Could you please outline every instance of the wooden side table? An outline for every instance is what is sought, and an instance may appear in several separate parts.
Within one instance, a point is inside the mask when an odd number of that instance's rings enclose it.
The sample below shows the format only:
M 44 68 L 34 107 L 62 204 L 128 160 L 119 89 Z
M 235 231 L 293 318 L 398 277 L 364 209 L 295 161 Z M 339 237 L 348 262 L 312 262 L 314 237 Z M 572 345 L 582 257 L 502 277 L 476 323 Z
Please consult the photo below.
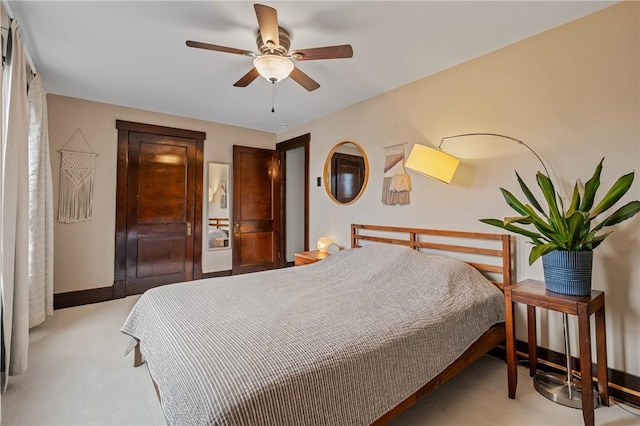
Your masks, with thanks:
M 313 250 L 311 251 L 297 252 L 294 256 L 294 265 L 298 266 L 315 263 L 325 258 L 330 255 L 327 253 L 322 253 L 318 250 Z
M 509 398 L 515 398 L 517 383 L 517 363 L 515 341 L 515 319 L 513 313 L 513 303 L 527 304 L 527 310 L 529 363 L 530 375 L 535 375 L 537 364 L 536 319 L 535 308 L 539 307 L 577 316 L 579 328 L 580 363 L 583 418 L 586 426 L 594 425 L 594 397 L 593 393 L 590 316 L 595 313 L 598 390 L 603 404 L 609 406 L 607 365 L 604 292 L 600 291 L 592 291 L 591 296 L 570 296 L 552 292 L 546 290 L 544 282 L 535 280 L 526 280 L 511 286 L 504 287 L 506 315 L 506 354 L 508 369 L 508 392 Z M 569 364 L 567 368 L 572 369 Z

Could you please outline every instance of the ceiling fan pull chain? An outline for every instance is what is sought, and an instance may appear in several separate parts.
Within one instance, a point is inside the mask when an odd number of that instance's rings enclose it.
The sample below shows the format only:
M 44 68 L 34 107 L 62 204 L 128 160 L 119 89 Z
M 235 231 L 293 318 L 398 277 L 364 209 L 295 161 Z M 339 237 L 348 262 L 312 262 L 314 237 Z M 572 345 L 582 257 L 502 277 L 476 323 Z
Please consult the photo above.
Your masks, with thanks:
M 276 92 L 276 88 L 275 81 L 272 81 L 272 107 L 271 112 L 274 113 L 275 113 L 275 104 Z

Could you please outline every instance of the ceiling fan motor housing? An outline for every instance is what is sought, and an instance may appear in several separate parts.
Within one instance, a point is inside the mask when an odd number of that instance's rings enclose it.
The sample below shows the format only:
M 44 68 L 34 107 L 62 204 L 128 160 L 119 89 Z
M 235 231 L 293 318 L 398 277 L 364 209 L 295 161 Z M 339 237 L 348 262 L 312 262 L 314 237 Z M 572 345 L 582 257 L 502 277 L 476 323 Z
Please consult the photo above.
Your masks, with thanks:
M 258 51 L 262 54 L 274 54 L 282 56 L 287 56 L 290 46 L 290 34 L 286 30 L 281 27 L 278 27 L 279 37 L 279 45 L 275 46 L 270 40 L 265 43 L 262 38 L 260 31 L 258 30 L 256 42 L 257 43 Z M 273 45 L 269 47 L 267 44 Z

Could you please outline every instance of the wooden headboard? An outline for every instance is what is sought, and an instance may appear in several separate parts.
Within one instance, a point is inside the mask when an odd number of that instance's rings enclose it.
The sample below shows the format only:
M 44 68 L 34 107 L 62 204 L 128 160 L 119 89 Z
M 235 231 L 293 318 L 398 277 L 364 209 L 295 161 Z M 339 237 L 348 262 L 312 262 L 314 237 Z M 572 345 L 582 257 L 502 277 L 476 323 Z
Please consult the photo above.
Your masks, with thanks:
M 504 286 L 511 284 L 511 239 L 509 234 L 499 234 L 457 231 L 371 225 L 351 224 L 351 248 L 360 247 L 362 241 L 405 245 L 416 250 L 424 249 L 437 252 L 442 251 L 460 253 L 460 258 L 487 276 L 496 286 L 502 290 Z M 499 280 L 494 279 L 495 274 L 499 276 Z M 469 240 L 469 245 L 462 244 Z
M 226 218 L 209 218 L 208 221 L 208 225 L 212 227 L 219 228 L 217 229 L 229 230 L 229 218 L 224 217 Z

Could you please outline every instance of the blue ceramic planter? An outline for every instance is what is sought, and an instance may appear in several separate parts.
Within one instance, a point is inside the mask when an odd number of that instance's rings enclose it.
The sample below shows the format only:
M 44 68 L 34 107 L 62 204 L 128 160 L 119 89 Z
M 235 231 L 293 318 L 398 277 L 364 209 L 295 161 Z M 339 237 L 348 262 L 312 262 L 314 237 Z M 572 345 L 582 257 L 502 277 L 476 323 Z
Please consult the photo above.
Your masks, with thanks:
M 592 262 L 593 258 L 593 251 L 569 251 L 555 250 L 542 256 L 544 277 L 547 290 L 566 295 L 581 296 L 591 295 Z

